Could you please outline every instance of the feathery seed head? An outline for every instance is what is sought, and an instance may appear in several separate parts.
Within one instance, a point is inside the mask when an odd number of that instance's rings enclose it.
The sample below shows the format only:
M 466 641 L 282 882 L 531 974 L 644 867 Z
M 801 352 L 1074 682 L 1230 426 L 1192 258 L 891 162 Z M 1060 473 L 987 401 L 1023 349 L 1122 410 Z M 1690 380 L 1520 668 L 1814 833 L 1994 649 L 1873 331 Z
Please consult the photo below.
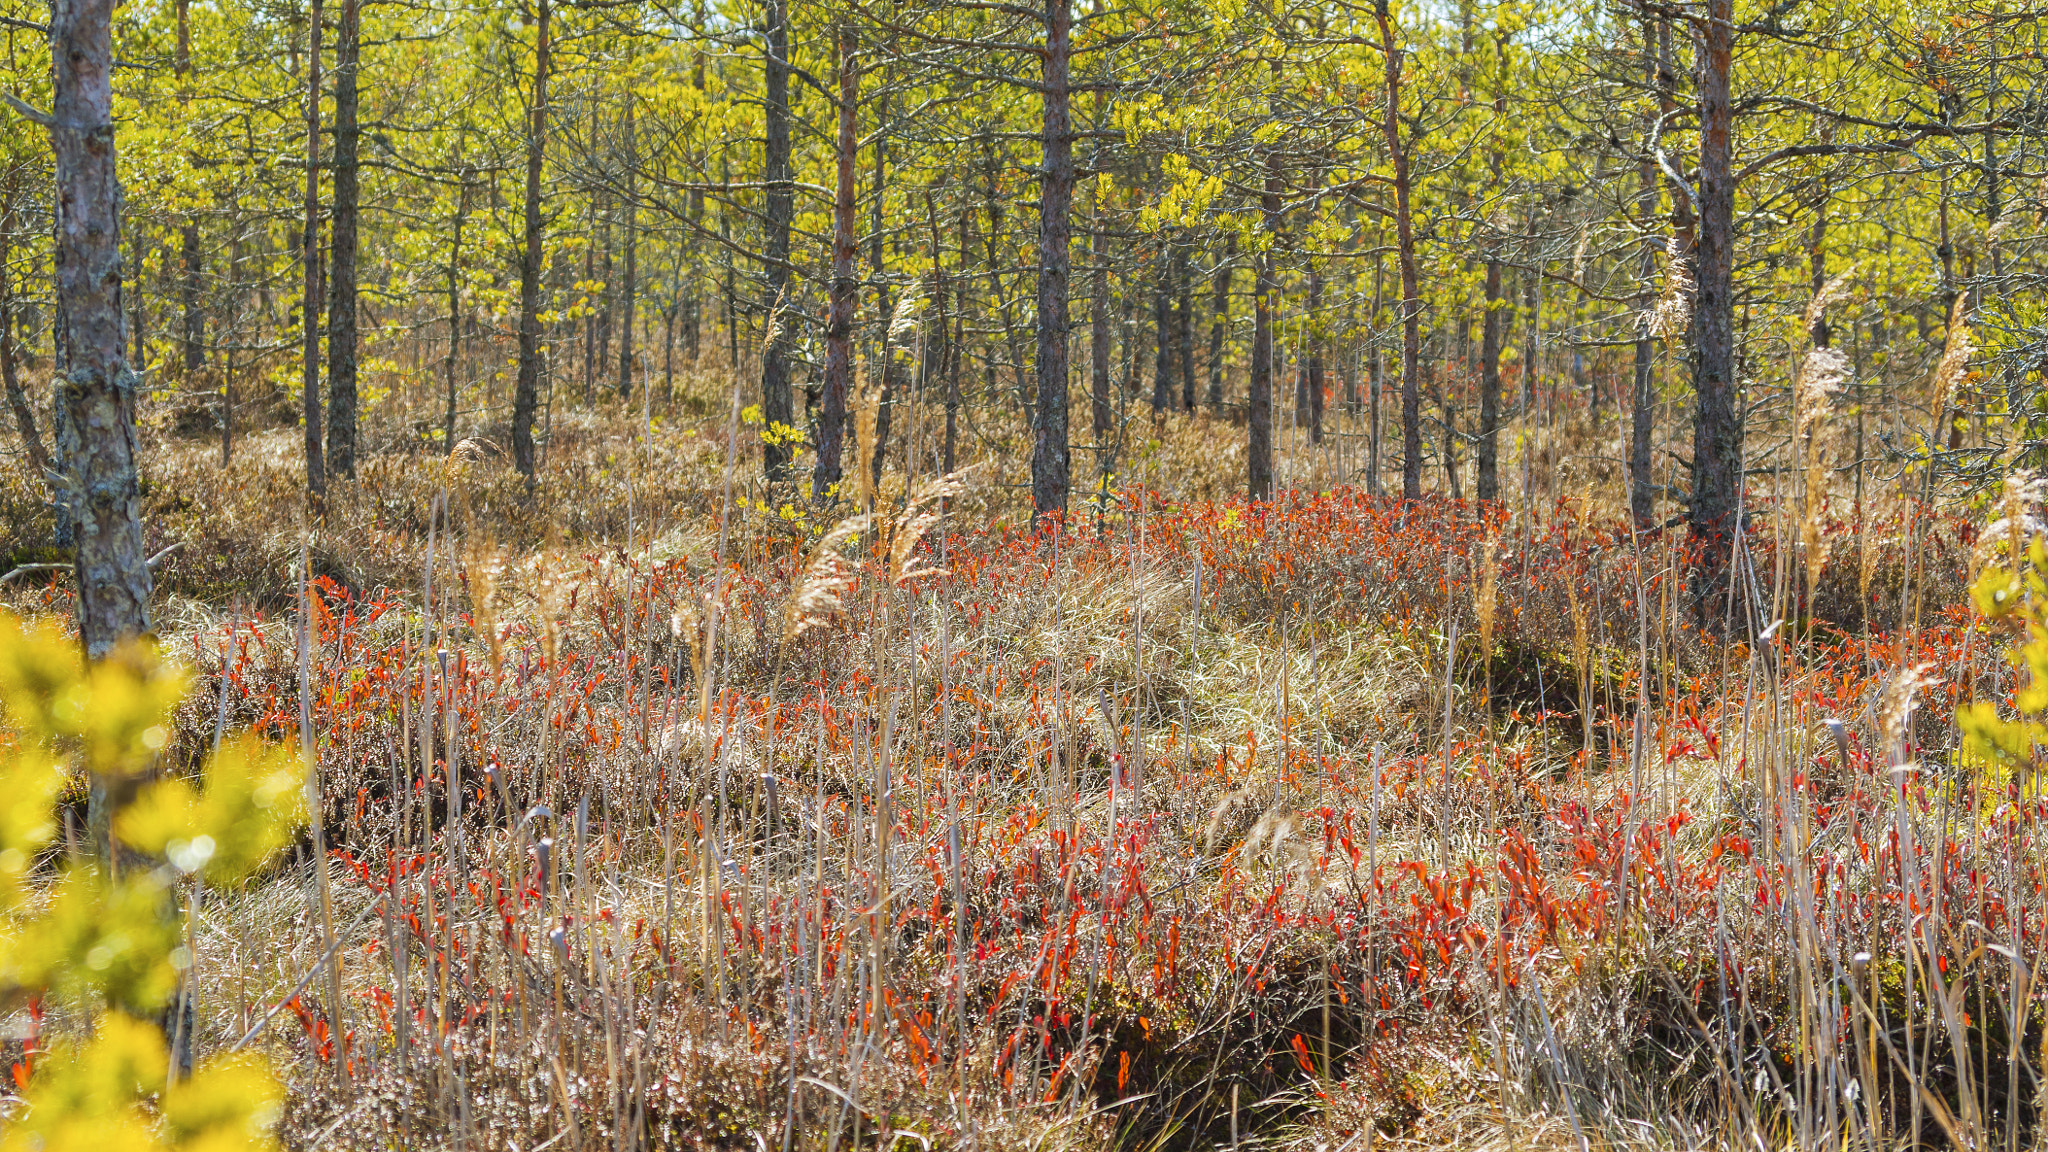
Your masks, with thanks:
M 822 537 L 811 553 L 784 606 L 782 636 L 785 641 L 794 640 L 810 629 L 827 625 L 844 607 L 842 594 L 854 582 L 854 569 L 836 550 L 844 541 L 866 531 L 876 518 L 871 514 L 861 514 L 842 520 Z

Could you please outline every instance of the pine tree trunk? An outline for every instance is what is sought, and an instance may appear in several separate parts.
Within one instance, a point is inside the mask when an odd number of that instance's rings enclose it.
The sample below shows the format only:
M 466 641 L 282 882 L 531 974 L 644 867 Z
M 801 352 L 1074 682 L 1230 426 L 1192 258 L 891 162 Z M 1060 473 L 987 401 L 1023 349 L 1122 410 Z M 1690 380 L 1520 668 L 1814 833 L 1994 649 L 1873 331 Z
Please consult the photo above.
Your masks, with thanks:
M 1090 248 L 1091 270 L 1090 335 L 1090 357 L 1092 417 L 1092 429 L 1096 443 L 1103 444 L 1115 426 L 1111 399 L 1111 341 L 1108 308 L 1109 283 L 1107 242 L 1099 190 L 1096 195 Z M 1107 464 L 1107 454 L 1098 454 L 1100 463 Z
M 817 459 L 812 478 L 812 500 L 821 504 L 828 500 L 843 477 L 842 459 L 852 378 L 852 334 L 858 291 L 856 276 L 855 191 L 858 140 L 856 123 L 857 77 L 854 36 L 850 24 L 840 24 L 836 36 L 838 86 L 835 146 L 835 191 L 823 394 L 820 410 Z
M 1171 340 L 1172 316 L 1171 311 L 1170 264 L 1162 257 L 1160 272 L 1161 278 L 1154 286 L 1153 305 L 1154 351 L 1154 368 L 1151 406 L 1155 421 L 1173 408 Z
M 682 326 L 685 355 L 694 366 L 699 356 L 703 307 L 701 281 L 697 273 L 702 253 L 700 238 L 702 233 L 705 201 L 703 188 L 692 188 L 686 198 L 686 213 L 690 226 L 684 245 L 685 256 L 692 271 L 687 277 L 681 301 L 682 313 L 676 319 Z M 692 80 L 694 89 L 701 94 L 706 88 L 705 53 L 701 49 L 693 55 Z M 668 403 L 674 398 L 672 366 L 668 361 L 669 353 L 665 353 L 665 396 Z
M 885 462 L 890 433 L 892 410 L 902 390 L 893 332 L 894 304 L 890 288 L 885 278 L 884 252 L 885 218 L 885 191 L 887 180 L 886 133 L 878 129 L 875 140 L 869 252 L 870 277 L 876 286 L 876 313 L 884 327 L 881 345 L 880 381 L 871 458 L 870 482 L 878 487 Z M 877 124 L 886 125 L 888 121 L 888 79 L 885 74 L 881 82 L 883 94 L 876 114 Z
M 199 224 L 187 223 L 178 232 L 178 262 L 182 274 L 178 279 L 178 302 L 184 316 L 184 371 L 191 373 L 207 366 L 207 315 L 199 306 L 199 284 L 205 272 L 205 260 L 199 251 Z
M 957 468 L 958 413 L 962 400 L 961 373 L 965 356 L 966 326 L 968 299 L 966 287 L 962 287 L 953 294 L 955 316 L 953 334 L 947 341 L 948 359 L 946 366 L 945 423 L 942 471 L 949 474 Z M 962 202 L 958 223 L 957 267 L 966 268 L 968 263 L 970 207 Z
M 1220 409 L 1224 401 L 1224 348 L 1229 320 L 1229 308 L 1237 246 L 1237 236 L 1233 231 L 1229 237 L 1224 255 L 1215 273 L 1208 352 L 1207 405 L 1213 409 Z
M 1442 414 L 1442 462 L 1446 477 L 1446 486 L 1453 501 L 1463 501 L 1456 451 L 1460 434 L 1458 427 L 1458 411 L 1455 394 L 1451 385 L 1448 359 L 1437 361 L 1442 366 L 1443 376 L 1432 390 L 1439 403 Z M 1450 342 L 1446 337 L 1443 342 L 1447 346 Z
M 129 310 L 127 330 L 132 340 L 132 357 L 129 362 L 138 375 L 148 371 L 147 313 L 144 303 L 145 292 L 139 270 L 132 292 L 124 294 Z M 137 258 L 138 270 L 146 266 L 148 258 L 148 246 L 139 235 L 133 249 L 139 253 Z
M 596 307 L 591 318 L 593 334 L 592 362 L 594 370 L 590 383 L 592 388 L 603 382 L 603 372 L 610 370 L 611 341 L 617 298 L 612 243 L 613 205 L 607 196 L 597 211 L 601 222 L 596 249 L 598 257 L 597 294 Z
M 1376 347 L 1373 351 L 1369 369 L 1368 456 L 1369 491 L 1377 497 L 1381 492 L 1381 402 L 1384 368 L 1383 363 L 1384 355 L 1383 350 Z
M 463 230 L 469 205 L 470 182 L 468 171 L 465 167 L 453 226 L 447 279 L 448 331 L 448 349 L 444 368 L 446 395 L 444 422 L 444 452 L 452 452 L 454 446 L 458 404 L 458 377 L 461 342 L 460 303 L 460 259 Z
M 595 387 L 599 372 L 597 353 L 599 309 L 585 308 L 583 319 L 583 364 L 582 368 L 583 402 L 586 407 L 594 407 L 596 399 Z M 596 242 L 584 245 L 583 255 L 582 282 L 588 284 L 595 280 L 598 272 L 597 255 L 599 246 Z M 598 198 L 593 195 L 586 210 L 586 234 L 594 235 L 597 229 L 597 217 L 600 210 Z
M 236 362 L 233 347 L 224 350 L 222 366 L 220 465 L 223 470 L 230 466 L 234 439 L 235 383 Z M 242 221 L 230 217 L 230 249 L 228 259 L 227 305 L 230 329 L 237 324 L 241 315 L 243 286 L 242 277 L 244 249 Z
M 531 485 L 536 478 L 533 427 L 539 400 L 541 279 L 543 269 L 541 187 L 546 132 L 547 96 L 551 49 L 551 0 L 537 0 L 535 73 L 526 144 L 522 231 L 523 242 L 520 258 L 520 309 L 517 370 L 511 436 L 515 466 Z
M 1070 484 L 1070 454 L 1067 411 L 1071 202 L 1075 176 L 1070 111 L 1069 65 L 1071 22 L 1070 0 L 1046 0 L 1044 20 L 1042 155 L 1037 297 L 1036 401 L 1033 414 L 1032 490 L 1035 518 L 1065 512 Z
M 795 428 L 788 359 L 789 335 L 784 317 L 794 313 L 787 298 L 794 200 L 792 180 L 789 93 L 790 68 L 787 0 L 766 0 L 764 48 L 764 90 L 765 277 L 767 293 L 768 333 L 762 357 L 761 381 L 764 422 L 770 431 Z M 763 445 L 764 477 L 770 484 L 790 478 L 794 447 L 779 434 Z
M 308 490 L 317 496 L 325 490 L 322 406 L 320 391 L 321 252 L 319 240 L 320 96 L 322 21 L 321 0 L 309 0 L 305 121 L 307 158 L 302 247 L 303 296 L 301 317 L 303 429 Z
M 14 309 L 14 289 L 8 273 L 11 259 L 11 241 L 17 222 L 14 201 L 14 189 L 10 186 L 4 210 L 0 210 L 0 381 L 31 467 L 43 485 L 51 484 L 53 477 L 52 462 L 40 435 L 31 403 L 19 379 L 20 349 L 16 336 L 18 322 Z
M 180 230 L 180 290 L 182 318 L 182 364 L 188 374 L 204 368 L 204 320 L 201 305 L 201 283 L 203 264 L 197 222 L 188 216 Z M 191 70 L 189 0 L 178 0 L 175 5 L 176 37 L 174 68 L 180 87 L 179 101 L 182 108 L 189 104 L 189 81 Z
M 1540 377 L 1542 285 L 1540 259 L 1538 266 L 1527 273 L 1523 280 L 1523 306 L 1528 322 L 1524 335 L 1519 412 L 1525 419 L 1533 411 Z
M 1325 370 L 1321 339 L 1317 331 L 1319 326 L 1324 287 L 1322 271 L 1319 266 L 1311 268 L 1308 279 L 1309 330 L 1307 360 L 1304 377 L 1308 403 L 1308 426 L 1310 444 L 1320 445 L 1322 439 L 1322 427 L 1325 402 Z
M 1270 500 L 1273 494 L 1272 403 L 1273 345 L 1272 306 L 1279 287 L 1269 244 L 1254 254 L 1255 296 L 1254 323 L 1248 396 L 1248 497 L 1257 501 Z M 1265 160 L 1265 183 L 1261 198 L 1261 229 L 1268 238 L 1277 238 L 1280 227 L 1280 204 L 1283 187 L 1278 152 L 1269 148 Z
M 1696 292 L 1693 325 L 1693 369 L 1697 404 L 1694 434 L 1694 487 L 1688 529 L 1697 557 L 1692 589 L 1702 618 L 1712 618 L 1716 599 L 1726 589 L 1741 491 L 1742 431 L 1735 401 L 1735 342 L 1733 320 L 1734 199 L 1731 92 L 1733 0 L 1708 0 L 1707 17 L 1696 31 L 1695 63 L 1700 135 L 1698 251 L 1695 272 Z
M 1404 51 L 1397 43 L 1392 26 L 1388 0 L 1375 0 L 1386 74 L 1386 96 L 1383 126 L 1393 170 L 1397 248 L 1402 290 L 1402 342 L 1403 499 L 1414 500 L 1421 496 L 1421 456 L 1419 376 L 1421 305 L 1410 199 L 1411 187 L 1408 155 L 1400 126 L 1400 102 Z
M 1476 455 L 1476 496 L 1481 504 L 1499 502 L 1498 464 L 1499 416 L 1501 393 L 1500 360 L 1504 340 L 1503 269 L 1497 248 L 1489 247 L 1484 291 L 1485 311 L 1482 327 L 1479 439 Z M 1506 32 L 1496 32 L 1497 57 L 1500 67 L 1495 82 L 1493 109 L 1497 123 L 1506 123 L 1507 108 L 1506 95 L 1510 84 Z M 1488 152 L 1489 175 L 1496 187 L 1501 181 L 1505 156 L 1497 145 Z
M 51 137 L 56 172 L 58 269 L 57 296 L 62 308 L 67 363 L 57 387 L 67 433 L 58 460 L 75 517 L 75 572 L 81 640 L 89 657 L 100 658 L 124 641 L 152 631 L 149 604 L 152 588 L 141 528 L 134 403 L 137 380 L 127 364 L 122 306 L 121 191 L 117 176 L 112 88 L 112 0 L 57 0 L 51 6 L 50 34 L 55 76 Z
M 1192 275 L 1190 267 L 1191 256 L 1188 244 L 1180 245 L 1173 262 L 1175 295 L 1174 322 L 1176 352 L 1175 359 L 1180 381 L 1182 411 L 1193 413 L 1196 404 L 1195 371 L 1193 359 L 1194 321 L 1192 310 Z
M 342 0 L 337 42 L 334 81 L 335 120 L 334 124 L 333 209 L 331 222 L 328 315 L 328 392 L 327 465 L 331 474 L 354 478 L 357 431 L 357 280 L 359 188 L 358 64 L 360 52 L 360 0 Z
M 181 294 L 183 366 L 187 372 L 196 372 L 205 366 L 205 324 L 202 306 L 203 257 L 201 249 L 199 229 L 196 223 L 189 220 L 180 229 Z
M 618 362 L 618 390 L 622 399 L 631 397 L 634 368 L 634 332 L 637 309 L 637 174 L 638 162 L 634 97 L 628 92 L 625 113 L 625 138 L 624 265 L 620 291 L 620 348 Z
M 1601 395 L 1598 375 L 1589 377 L 1583 352 L 1575 349 L 1572 356 L 1571 367 L 1574 394 L 1588 396 L 1588 430 L 1597 433 L 1599 426 Z
M 1637 259 L 1636 334 L 1633 350 L 1631 402 L 1631 437 L 1628 461 L 1631 517 L 1639 527 L 1648 528 L 1654 514 L 1651 461 L 1651 441 L 1654 413 L 1654 338 L 1650 328 L 1651 312 L 1658 296 L 1656 247 L 1652 242 L 1659 199 L 1657 164 L 1646 154 L 1639 163 L 1638 215 L 1643 237 Z M 1646 49 L 1650 46 L 1655 32 L 1646 20 L 1643 30 Z M 1654 61 L 1645 66 L 1655 83 L 1657 67 Z
M 1484 291 L 1485 311 L 1482 324 L 1479 428 L 1476 455 L 1476 497 L 1482 504 L 1497 502 L 1499 498 L 1498 475 L 1498 449 L 1499 403 L 1501 388 L 1500 367 L 1503 321 L 1501 308 L 1503 267 L 1497 254 L 1490 254 L 1487 262 Z

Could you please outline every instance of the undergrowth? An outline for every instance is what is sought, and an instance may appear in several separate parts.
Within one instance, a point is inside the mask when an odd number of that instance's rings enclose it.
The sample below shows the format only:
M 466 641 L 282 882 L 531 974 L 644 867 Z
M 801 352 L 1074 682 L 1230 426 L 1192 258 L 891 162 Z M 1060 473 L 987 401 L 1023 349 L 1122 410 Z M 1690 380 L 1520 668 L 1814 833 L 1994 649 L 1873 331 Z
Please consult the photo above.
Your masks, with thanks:
M 2022 624 L 1976 617 L 1966 603 L 1980 534 L 1968 519 L 1890 498 L 1824 516 L 1815 556 L 1795 510 L 1760 501 L 1729 592 L 1700 607 L 1679 533 L 1634 528 L 1541 478 L 1507 508 L 1393 500 L 1333 482 L 1343 467 L 1264 506 L 1222 500 L 1225 425 L 1170 419 L 1120 484 L 1035 533 L 996 468 L 975 469 L 939 493 L 930 465 L 886 472 L 871 518 L 850 524 L 757 482 L 721 407 L 651 427 L 623 412 L 563 418 L 539 489 L 527 492 L 491 452 L 378 454 L 313 516 L 300 514 L 286 429 L 251 437 L 230 469 L 173 440 L 150 463 L 166 648 L 199 671 L 161 766 L 192 771 L 223 725 L 294 743 L 308 715 L 335 889 L 332 935 L 316 911 L 310 848 L 194 913 L 197 1051 L 217 1051 L 253 1032 L 290 1084 L 281 1134 L 292 1147 L 732 1148 L 1362 1148 L 1379 1143 L 1694 1147 L 2032 1143 L 2038 1125 L 2043 803 L 2024 744 L 2003 769 L 1965 750 L 1957 707 L 2008 706 L 2026 681 L 2004 657 Z M 53 616 L 69 609 L 61 572 L 13 583 L 16 607 Z

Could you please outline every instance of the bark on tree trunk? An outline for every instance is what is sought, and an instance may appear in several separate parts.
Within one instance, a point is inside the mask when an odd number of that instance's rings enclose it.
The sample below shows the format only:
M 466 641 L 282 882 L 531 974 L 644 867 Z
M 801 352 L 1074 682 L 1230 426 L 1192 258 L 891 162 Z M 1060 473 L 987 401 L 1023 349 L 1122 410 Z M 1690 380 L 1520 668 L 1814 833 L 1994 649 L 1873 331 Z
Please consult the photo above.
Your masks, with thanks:
M 1265 177 L 1261 200 L 1261 230 L 1269 242 L 1254 254 L 1255 297 L 1254 322 L 1248 395 L 1248 498 L 1258 501 L 1270 500 L 1273 494 L 1272 409 L 1273 338 L 1271 306 L 1279 288 L 1270 249 L 1281 228 L 1280 211 L 1282 176 L 1277 150 L 1269 149 L 1265 158 Z
M 1154 418 L 1158 419 L 1173 408 L 1172 324 L 1170 264 L 1162 255 L 1161 279 L 1154 285 L 1153 320 L 1155 342 L 1154 353 L 1154 376 L 1151 405 Z
M 546 135 L 547 96 L 551 51 L 551 0 L 535 0 L 536 36 L 535 68 L 526 145 L 520 273 L 520 310 L 517 371 L 511 435 L 515 466 L 531 485 L 536 478 L 533 426 L 539 402 L 541 279 L 543 269 L 541 187 Z
M 1174 320 L 1177 365 L 1181 386 L 1181 410 L 1191 413 L 1195 410 L 1196 401 L 1193 353 L 1194 340 L 1193 293 L 1189 245 L 1182 244 L 1173 263 L 1176 294 Z
M 342 0 L 334 75 L 334 121 L 333 208 L 331 222 L 328 315 L 328 419 L 326 463 L 330 474 L 354 478 L 357 418 L 357 278 L 359 185 L 358 71 L 360 48 L 360 0 Z
M 1484 295 L 1486 309 L 1482 324 L 1481 383 L 1479 441 L 1476 453 L 1476 497 L 1482 504 L 1499 501 L 1498 469 L 1499 407 L 1501 389 L 1500 364 L 1504 330 L 1502 268 L 1498 252 L 1489 249 Z M 1495 81 L 1493 108 L 1497 122 L 1506 123 L 1509 56 L 1508 39 L 1504 32 L 1496 34 L 1496 58 L 1500 65 Z M 1496 186 L 1501 182 L 1504 157 L 1498 146 L 1489 152 L 1489 172 Z
M 936 395 L 942 404 L 945 399 L 943 391 L 935 392 L 947 378 L 952 346 L 951 318 L 952 314 L 948 280 L 944 262 L 944 241 L 937 212 L 933 186 L 927 185 L 923 193 L 930 237 L 932 266 L 929 283 L 931 287 L 928 318 L 922 327 L 925 334 L 914 387 L 914 396 L 928 406 Z M 906 454 L 906 473 L 913 471 L 920 463 Z
M 1502 292 L 1502 263 L 1496 254 L 1488 258 L 1484 291 L 1485 309 L 1482 325 L 1479 428 L 1476 452 L 1476 497 L 1482 504 L 1498 502 L 1498 442 L 1500 379 L 1500 360 L 1503 316 L 1500 307 Z
M 138 274 L 134 292 L 125 296 L 128 302 L 129 314 L 127 329 L 132 341 L 132 352 L 131 365 L 138 374 L 148 371 L 147 313 L 144 306 L 142 276 Z M 147 265 L 148 251 L 142 238 L 137 237 L 138 269 Z
M 1696 29 L 1695 72 L 1700 130 L 1699 205 L 1700 210 L 1693 333 L 1693 365 L 1697 403 L 1694 433 L 1694 484 L 1688 529 L 1698 559 L 1693 581 L 1697 609 L 1705 619 L 1713 616 L 1712 602 L 1726 588 L 1741 487 L 1742 432 L 1735 402 L 1735 345 L 1733 323 L 1734 195 L 1730 77 L 1733 31 L 1733 0 L 1708 0 L 1706 18 Z
M 1099 189 L 1096 195 L 1091 243 L 1090 361 L 1093 434 L 1098 445 L 1104 442 L 1114 426 L 1111 398 L 1111 344 L 1108 311 L 1108 257 Z
M 965 354 L 967 299 L 967 289 L 963 286 L 954 293 L 954 333 L 947 339 L 948 357 L 946 369 L 945 424 L 942 472 L 949 473 L 956 471 L 957 419 L 962 397 L 960 375 Z M 971 208 L 963 202 L 958 220 L 957 265 L 964 269 L 968 264 L 969 224 Z
M 1308 426 L 1310 444 L 1319 445 L 1322 441 L 1322 429 L 1325 401 L 1325 372 L 1321 340 L 1318 331 L 1324 287 L 1324 281 L 1320 267 L 1311 267 L 1308 278 L 1308 345 L 1304 379 L 1308 403 Z
M 230 466 L 234 436 L 235 385 L 235 359 L 233 348 L 224 351 L 222 367 L 220 465 L 224 470 Z M 231 240 L 228 261 L 228 305 L 231 327 L 242 306 L 240 279 L 243 255 L 243 236 L 240 220 L 230 219 Z
M 870 467 L 870 483 L 879 488 L 890 434 L 892 410 L 902 390 L 894 340 L 894 305 L 889 285 L 884 277 L 885 191 L 887 184 L 886 129 L 889 113 L 887 92 L 888 78 L 885 72 L 881 82 L 882 91 L 876 113 L 878 126 L 874 145 L 873 196 L 869 245 L 869 265 L 873 281 L 876 285 L 877 314 L 884 326 L 881 348 L 880 376 Z
M 1528 321 L 1524 336 L 1524 348 L 1522 360 L 1519 414 L 1525 418 L 1534 410 L 1540 375 L 1542 287 L 1540 254 L 1536 266 L 1523 277 L 1523 309 Z
M 309 0 L 307 75 L 305 112 L 307 161 L 302 246 L 303 295 L 302 300 L 302 390 L 305 457 L 308 489 L 316 496 L 324 492 L 326 471 L 323 456 L 323 427 L 320 391 L 320 352 L 321 258 L 319 239 L 320 83 L 322 27 L 322 0 Z
M 1037 298 L 1036 400 L 1033 413 L 1032 489 L 1035 518 L 1065 513 L 1070 483 L 1070 453 L 1067 410 L 1071 204 L 1075 174 L 1070 113 L 1069 66 L 1071 22 L 1070 0 L 1046 0 L 1044 20 L 1042 160 Z
M 625 136 L 624 266 L 620 292 L 620 346 L 618 364 L 618 389 L 622 399 L 631 398 L 634 364 L 634 333 L 637 308 L 637 172 L 638 164 L 634 96 L 629 91 L 626 101 L 624 132 Z
M 842 24 L 836 34 L 837 78 L 836 179 L 823 394 L 819 420 L 818 451 L 812 479 L 813 501 L 823 504 L 841 480 L 848 399 L 852 382 L 852 333 L 858 290 L 856 277 L 855 190 L 858 139 L 855 116 L 858 94 L 854 36 L 850 25 Z
M 1588 429 L 1597 433 L 1600 413 L 1600 384 L 1598 376 L 1594 376 L 1589 379 L 1583 353 L 1575 348 L 1571 362 L 1572 381 L 1574 393 L 1588 396 Z
M 461 342 L 460 291 L 460 259 L 463 230 L 469 205 L 469 171 L 465 167 L 453 229 L 447 280 L 448 328 L 448 349 L 444 367 L 446 394 L 446 405 L 444 417 L 444 452 L 453 452 L 458 404 L 458 371 Z
M 587 408 L 595 405 L 595 383 L 598 375 L 597 354 L 598 309 L 590 308 L 585 310 L 583 321 L 583 364 L 582 368 L 583 402 Z M 585 244 L 583 255 L 582 282 L 588 284 L 596 280 L 598 243 Z M 586 234 L 595 239 L 600 200 L 593 196 L 586 208 Z
M 1636 336 L 1633 351 L 1631 402 L 1631 435 L 1628 463 L 1630 483 L 1630 515 L 1639 527 L 1648 528 L 1655 513 L 1651 459 L 1651 442 L 1654 414 L 1654 336 L 1650 329 L 1651 313 L 1658 296 L 1656 246 L 1652 241 L 1659 199 L 1657 164 L 1647 153 L 1639 163 L 1638 217 L 1643 236 L 1637 261 Z M 1653 46 L 1655 31 L 1646 20 L 1643 30 L 1646 50 Z M 1648 65 L 1651 83 L 1656 84 L 1657 66 L 1654 60 Z
M 201 280 L 203 268 L 198 225 L 189 215 L 180 229 L 182 337 L 182 364 L 187 373 L 195 372 L 204 367 L 204 321 L 201 306 Z M 175 6 L 176 34 L 174 69 L 180 88 L 179 100 L 181 108 L 189 103 L 189 81 L 191 72 L 189 0 L 178 0 Z
M 112 91 L 112 0 L 57 0 L 51 6 L 50 33 L 55 78 L 51 136 L 56 175 L 58 269 L 57 294 L 63 313 L 68 360 L 57 388 L 67 430 L 58 458 L 75 523 L 74 566 L 81 638 L 88 657 L 101 658 L 121 642 L 152 631 L 149 604 L 152 589 L 140 519 L 134 401 L 137 380 L 127 364 L 122 308 L 121 191 L 117 176 Z
M 1292 375 L 1294 386 L 1293 430 L 1299 432 L 1306 429 L 1309 421 L 1309 408 L 1308 386 L 1305 370 L 1305 365 L 1297 360 Z M 1285 355 L 1284 336 L 1281 351 L 1283 360 L 1290 359 Z M 1299 331 L 1299 319 L 1296 330 Z
M 612 228 L 614 207 L 608 195 L 600 204 L 598 215 L 601 225 L 597 238 L 596 251 L 600 262 L 595 280 L 598 286 L 596 304 L 591 317 L 594 373 L 590 386 L 603 382 L 603 372 L 610 370 L 610 353 L 617 284 L 613 274 Z
M 1036 411 L 1034 401 L 1036 363 L 1025 354 L 1015 316 L 1012 286 L 1005 284 L 1001 271 L 1010 262 L 1001 249 L 1001 239 L 1006 233 L 1006 205 L 999 178 L 1002 165 L 994 148 L 992 135 L 985 132 L 982 136 L 983 195 L 987 224 L 981 231 L 990 287 L 1014 379 L 1014 393 L 1023 419 L 1029 426 Z M 985 355 L 984 362 L 990 400 L 995 398 L 996 361 L 993 355 Z
M 773 434 L 763 446 L 764 477 L 771 483 L 790 479 L 794 448 L 787 436 L 795 427 L 788 361 L 787 300 L 794 194 L 792 183 L 789 94 L 789 44 L 786 0 L 766 0 L 764 48 L 764 96 L 765 270 L 769 330 L 762 357 L 761 382 L 764 423 Z
M 1384 370 L 1383 364 L 1384 350 L 1376 347 L 1372 353 L 1369 372 L 1368 455 L 1369 491 L 1375 496 L 1381 495 L 1381 401 Z
M 1237 237 L 1233 231 L 1228 239 L 1224 256 L 1215 273 L 1208 355 L 1207 403 L 1212 409 L 1221 408 L 1224 398 L 1224 346 L 1229 320 L 1229 305 L 1237 246 Z
M 685 353 L 693 365 L 698 361 L 702 312 L 701 282 L 694 272 L 687 279 L 687 293 L 682 302 L 683 313 L 678 318 L 683 327 Z M 699 238 L 703 230 L 704 196 L 702 188 L 693 188 L 687 196 L 687 216 L 691 226 L 683 247 L 689 264 L 693 269 L 698 268 L 702 246 Z M 702 93 L 706 86 L 705 53 L 700 50 L 693 55 L 692 82 L 696 92 Z M 665 399 L 672 403 L 674 393 L 670 368 L 665 362 Z
M 11 258 L 10 243 L 17 223 L 14 205 L 14 189 L 10 187 L 4 211 L 0 211 L 0 384 L 4 384 L 7 401 L 32 469 L 45 486 L 53 482 L 52 462 L 40 435 L 30 401 L 19 380 L 20 350 L 16 337 L 17 319 L 14 312 L 14 292 L 8 273 Z
M 1816 202 L 1816 214 L 1812 229 L 1810 245 L 1810 272 L 1812 293 L 1817 299 L 1826 287 L 1826 252 L 1827 196 L 1823 191 Z M 1809 333 L 1810 338 L 1816 348 L 1827 348 L 1831 345 L 1832 331 L 1823 309 L 1815 314 Z
M 1410 199 L 1411 187 L 1408 156 L 1400 125 L 1400 96 L 1405 53 L 1395 40 L 1388 0 L 1374 0 L 1386 71 L 1386 105 L 1383 126 L 1393 170 L 1397 247 L 1402 289 L 1402 340 L 1403 499 L 1412 500 L 1420 498 L 1421 444 L 1419 417 L 1419 372 L 1421 307 Z

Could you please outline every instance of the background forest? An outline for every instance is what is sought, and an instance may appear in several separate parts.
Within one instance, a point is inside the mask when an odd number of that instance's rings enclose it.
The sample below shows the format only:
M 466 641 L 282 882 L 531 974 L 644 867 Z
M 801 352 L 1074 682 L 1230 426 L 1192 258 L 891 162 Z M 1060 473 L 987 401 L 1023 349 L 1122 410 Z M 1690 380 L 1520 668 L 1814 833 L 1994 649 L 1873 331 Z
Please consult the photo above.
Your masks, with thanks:
M 1088 0 L 411 3 L 404 0 L 0 0 L 0 601 L 0 1063 L 0 1148 L 930 1149 L 1521 1147 L 2033 1148 L 2048 1137 L 2048 992 L 2037 977 L 2047 913 L 2048 465 L 2048 117 L 2040 10 L 1992 3 Z

